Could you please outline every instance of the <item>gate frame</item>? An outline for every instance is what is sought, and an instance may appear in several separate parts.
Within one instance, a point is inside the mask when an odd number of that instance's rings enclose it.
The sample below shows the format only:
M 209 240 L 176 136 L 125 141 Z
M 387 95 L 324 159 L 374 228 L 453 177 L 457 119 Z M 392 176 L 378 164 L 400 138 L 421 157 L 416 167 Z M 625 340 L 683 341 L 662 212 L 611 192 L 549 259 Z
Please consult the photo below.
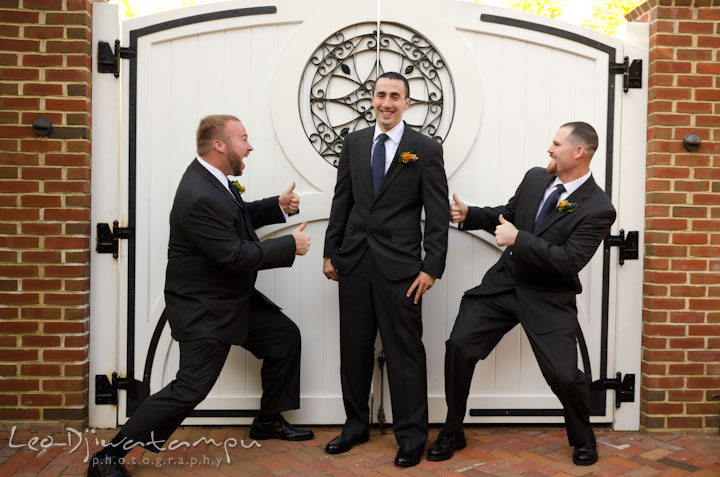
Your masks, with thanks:
M 127 109 L 133 116 L 134 106 L 133 101 L 136 84 L 136 60 L 132 60 L 127 72 L 130 76 L 130 98 L 120 98 L 122 86 L 113 76 L 96 74 L 97 41 L 114 42 L 120 35 L 117 5 L 97 4 L 95 8 L 93 35 L 93 142 L 92 223 L 107 221 L 109 217 L 117 218 L 131 229 L 135 227 L 134 167 L 135 155 L 135 122 L 130 117 L 129 128 L 120 135 L 122 111 Z M 128 255 L 128 279 L 126 284 L 119 280 L 119 265 L 109 257 L 93 257 L 91 317 L 100 316 L 99 297 L 111 300 L 115 321 L 93 319 L 91 330 L 90 375 L 109 374 L 116 370 L 135 368 L 132 344 L 126 338 L 134 332 L 134 239 L 121 247 L 121 253 Z M 642 276 L 642 258 L 638 262 L 625 264 L 630 273 L 615 273 L 615 301 L 610 304 L 608 284 L 603 289 L 603 323 L 601 361 L 601 378 L 607 377 L 607 340 L 615 339 L 614 367 L 640 377 L 640 349 L 642 280 L 630 279 L 635 275 Z M 620 120 L 634 133 L 645 134 L 646 116 L 641 114 L 642 121 L 633 122 L 629 110 L 647 105 L 647 25 L 631 24 L 626 26 L 625 53 L 634 58 L 638 57 L 644 60 L 643 90 L 623 99 Z M 217 10 L 217 4 L 192 9 L 200 14 L 183 16 L 174 11 L 175 20 L 157 23 L 130 31 L 130 48 L 136 47 L 138 37 L 172 27 L 248 14 L 274 13 L 275 7 L 263 10 L 256 7 L 228 10 Z M 607 126 L 606 153 L 606 193 L 617 198 L 614 203 L 644 203 L 644 188 L 635 188 L 629 191 L 613 190 L 612 183 L 619 184 L 620 168 L 623 176 L 640 180 L 645 174 L 644 162 L 622 164 L 613 171 L 614 130 Z M 544 18 L 531 23 L 517 12 L 473 6 L 485 21 L 510 24 L 543 32 L 566 32 L 562 37 L 589 45 L 582 38 L 606 47 L 610 63 L 617 61 L 614 48 L 573 32 L 544 24 Z M 630 324 L 632 330 L 608 336 L 607 322 L 609 310 L 614 308 L 617 321 L 619 303 L 633 304 L 626 307 L 636 310 L 638 319 Z M 635 401 L 615 411 L 612 423 L 616 429 L 631 430 L 639 428 L 639 381 L 635 389 Z M 112 407 L 100 408 L 94 404 L 95 388 L 90 385 L 90 425 L 104 427 L 118 425 Z M 612 229 L 617 231 L 621 220 L 625 229 L 639 229 L 644 223 L 643 209 L 624 207 Z M 621 157 L 645 157 L 645 141 L 630 144 L 629 134 L 622 134 L 620 146 Z M 120 140 L 129 145 L 128 156 L 131 176 L 129 182 L 123 176 L 116 180 L 120 158 Z M 615 121 L 616 79 L 608 82 L 608 125 Z M 610 260 L 617 257 L 617 253 L 605 248 L 603 259 L 603 282 L 610 283 Z M 127 297 L 126 327 L 119 326 L 123 319 L 118 314 L 120 297 L 124 292 Z M 129 217 L 118 217 L 119 205 L 123 199 L 129 202 Z M 106 343 L 109 336 L 114 336 L 112 349 L 107 346 L 97 347 L 93 343 Z M 123 337 L 128 345 L 126 350 L 120 349 L 118 344 Z M 619 343 L 629 335 L 636 344 Z M 129 186 L 123 191 L 119 183 Z M 91 236 L 97 238 L 94 228 Z M 124 360 L 127 364 L 118 366 Z

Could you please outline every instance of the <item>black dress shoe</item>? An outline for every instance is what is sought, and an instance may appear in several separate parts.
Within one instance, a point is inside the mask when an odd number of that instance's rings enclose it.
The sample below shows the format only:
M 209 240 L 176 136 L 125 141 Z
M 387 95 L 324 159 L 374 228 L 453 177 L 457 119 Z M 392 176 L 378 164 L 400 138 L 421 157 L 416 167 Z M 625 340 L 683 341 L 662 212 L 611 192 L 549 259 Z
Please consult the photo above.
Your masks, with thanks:
M 325 452 L 331 454 L 338 454 L 348 452 L 356 444 L 368 442 L 370 436 L 366 433 L 354 436 L 348 436 L 341 434 L 330 441 L 325 448 Z
M 467 444 L 463 430 L 453 433 L 448 433 L 442 430 L 439 434 L 435 442 L 428 448 L 427 459 L 430 461 L 441 461 L 450 459 L 453 455 L 455 450 L 460 450 L 466 447 Z
M 593 438 L 580 445 L 576 446 L 573 453 L 573 461 L 575 465 L 586 466 L 592 465 L 598 461 L 598 453 L 595 438 Z
M 117 461 L 119 460 L 108 457 L 97 457 L 96 453 L 91 458 L 87 473 L 88 476 L 93 477 L 129 477 L 130 475 L 124 465 Z
M 290 424 L 280 415 L 268 423 L 261 422 L 259 418 L 255 418 L 251 427 L 249 435 L 251 439 L 259 440 L 274 439 L 278 439 L 290 441 L 300 441 L 314 439 L 314 434 L 312 430 L 302 429 L 297 429 Z
M 424 450 L 424 446 L 413 450 L 399 449 L 396 455 L 394 462 L 395 465 L 403 467 L 411 467 L 417 465 L 420 461 Z

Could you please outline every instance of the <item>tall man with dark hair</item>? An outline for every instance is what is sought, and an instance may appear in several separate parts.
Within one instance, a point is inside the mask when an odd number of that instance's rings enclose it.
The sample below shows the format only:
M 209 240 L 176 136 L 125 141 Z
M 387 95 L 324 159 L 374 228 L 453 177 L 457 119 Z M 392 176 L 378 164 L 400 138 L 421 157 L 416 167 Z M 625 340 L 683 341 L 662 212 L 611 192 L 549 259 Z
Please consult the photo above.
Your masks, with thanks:
M 399 73 L 385 73 L 378 78 L 373 87 L 372 104 L 378 121 L 375 126 L 348 135 L 344 140 L 338 167 L 337 180 L 325 242 L 323 271 L 327 278 L 339 281 L 341 372 L 341 382 L 347 419 L 341 434 L 327 444 L 326 451 L 331 454 L 346 452 L 355 444 L 367 441 L 369 428 L 369 394 L 374 362 L 373 346 L 379 328 L 387 363 L 392 405 L 394 433 L 399 446 L 395 464 L 401 466 L 414 466 L 420 461 L 428 435 L 426 359 L 422 336 L 421 297 L 444 272 L 447 243 L 447 183 L 440 144 L 414 131 L 401 120 L 410 102 L 408 81 Z M 420 225 L 423 207 L 426 217 L 423 237 Z M 426 255 L 421 259 L 421 243 Z
M 462 428 L 473 371 L 478 360 L 486 358 L 504 335 L 519 323 L 525 331 L 545 379 L 563 406 L 569 444 L 574 446 L 573 460 L 576 465 L 591 465 L 598 460 L 595 438 L 589 419 L 589 385 L 586 375 L 577 368 L 576 334 L 578 329 L 576 296 L 582 289 L 577 273 L 584 268 L 608 233 L 617 214 L 610 200 L 595 182 L 590 171 L 590 161 L 598 145 L 598 137 L 593 127 L 583 121 L 564 124 L 556 134 L 548 151 L 551 160 L 546 169 L 534 168 L 527 172 L 515 194 L 506 205 L 497 207 L 469 207 L 453 195 L 454 202 L 451 206 L 451 220 L 464 230 L 483 229 L 494 234 L 498 245 L 507 247 L 498 262 L 486 273 L 481 284 L 465 293 L 454 327 L 446 343 L 445 384 L 448 411 L 445 424 L 436 441 L 428 451 L 428 459 L 435 461 L 449 459 L 455 450 L 465 448 L 466 442 Z
M 204 400 L 217 380 L 232 345 L 241 345 L 263 361 L 261 372 L 263 392 L 260 404 L 260 414 L 253 422 L 250 432 L 251 439 L 305 440 L 314 438 L 312 431 L 296 429 L 284 420 L 280 412 L 299 408 L 300 357 L 301 341 L 298 328 L 277 306 L 254 288 L 258 270 L 292 266 L 295 255 L 304 255 L 310 248 L 310 236 L 304 232 L 305 223 L 295 229 L 292 234 L 259 242 L 255 229 L 269 224 L 286 222 L 286 215 L 298 213 L 299 197 L 293 192 L 294 183 L 280 195 L 255 202 L 245 202 L 240 195 L 238 184 L 229 182 L 228 175 L 240 176 L 245 167 L 244 160 L 252 150 L 245 127 L 235 116 L 212 115 L 202 119 L 196 133 L 197 156 L 188 167 L 178 186 L 170 217 L 170 232 L 165 290 L 166 311 L 173 338 L 180 343 L 180 367 L 174 381 L 144 401 L 108 446 L 92 457 L 87 474 L 93 476 L 129 476 L 121 460 L 135 444 L 158 453 L 172 433 L 199 403 Z

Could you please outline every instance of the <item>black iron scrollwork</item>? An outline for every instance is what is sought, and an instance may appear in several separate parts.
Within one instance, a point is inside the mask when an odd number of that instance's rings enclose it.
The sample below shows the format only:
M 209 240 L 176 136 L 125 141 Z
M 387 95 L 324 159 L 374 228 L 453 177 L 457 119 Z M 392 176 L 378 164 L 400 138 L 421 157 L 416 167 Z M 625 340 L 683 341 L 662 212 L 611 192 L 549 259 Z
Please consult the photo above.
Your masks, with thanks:
M 348 27 L 331 35 L 313 53 L 306 67 L 300 90 L 300 109 L 303 126 L 309 140 L 318 153 L 330 164 L 336 167 L 344 137 L 350 132 L 374 125 L 375 115 L 371 102 L 371 92 L 376 77 L 387 71 L 401 72 L 411 83 L 411 105 L 404 117 L 408 125 L 442 143 L 449 132 L 454 111 L 454 91 L 451 77 L 445 61 L 432 44 L 419 33 L 399 24 L 382 23 L 378 44 L 377 23 L 364 23 Z

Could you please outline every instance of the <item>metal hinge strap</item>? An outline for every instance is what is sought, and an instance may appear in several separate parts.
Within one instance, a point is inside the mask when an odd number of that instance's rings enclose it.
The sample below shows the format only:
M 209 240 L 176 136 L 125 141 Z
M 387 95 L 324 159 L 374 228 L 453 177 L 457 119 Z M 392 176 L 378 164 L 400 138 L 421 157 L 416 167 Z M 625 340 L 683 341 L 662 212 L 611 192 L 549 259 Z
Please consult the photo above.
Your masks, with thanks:
M 623 63 L 615 63 L 611 62 L 609 67 L 611 75 L 619 74 L 623 74 L 623 91 L 627 93 L 630 88 L 642 88 L 642 60 L 632 60 L 632 63 L 629 62 L 629 57 L 625 55 Z
M 625 260 L 637 260 L 639 257 L 639 235 L 638 231 L 630 231 L 625 236 L 625 232 L 622 228 L 617 235 L 608 235 L 605 240 L 605 247 L 607 251 L 609 248 L 615 246 L 619 247 L 619 264 L 623 265 Z
M 118 258 L 119 246 L 119 240 L 132 238 L 134 234 L 133 229 L 129 228 L 119 227 L 119 223 L 116 219 L 113 223 L 113 227 L 112 231 L 107 223 L 97 223 L 97 236 L 96 251 L 99 253 L 112 253 L 114 258 Z
M 115 372 L 113 372 L 111 382 L 105 374 L 95 376 L 95 404 L 117 404 L 117 393 L 118 389 L 128 389 L 133 382 L 133 378 L 122 378 Z
M 626 374 L 623 378 L 620 372 L 617 371 L 616 378 L 607 378 L 595 381 L 591 385 L 591 389 L 596 390 L 600 390 L 615 389 L 615 403 L 616 409 L 620 407 L 622 402 L 634 402 L 635 388 L 635 374 Z
M 134 58 L 138 55 L 135 49 L 124 47 L 120 47 L 120 40 L 115 40 L 115 48 L 113 50 L 108 42 L 98 41 L 98 73 L 113 73 L 116 78 L 118 78 L 120 74 L 120 59 L 125 59 Z

